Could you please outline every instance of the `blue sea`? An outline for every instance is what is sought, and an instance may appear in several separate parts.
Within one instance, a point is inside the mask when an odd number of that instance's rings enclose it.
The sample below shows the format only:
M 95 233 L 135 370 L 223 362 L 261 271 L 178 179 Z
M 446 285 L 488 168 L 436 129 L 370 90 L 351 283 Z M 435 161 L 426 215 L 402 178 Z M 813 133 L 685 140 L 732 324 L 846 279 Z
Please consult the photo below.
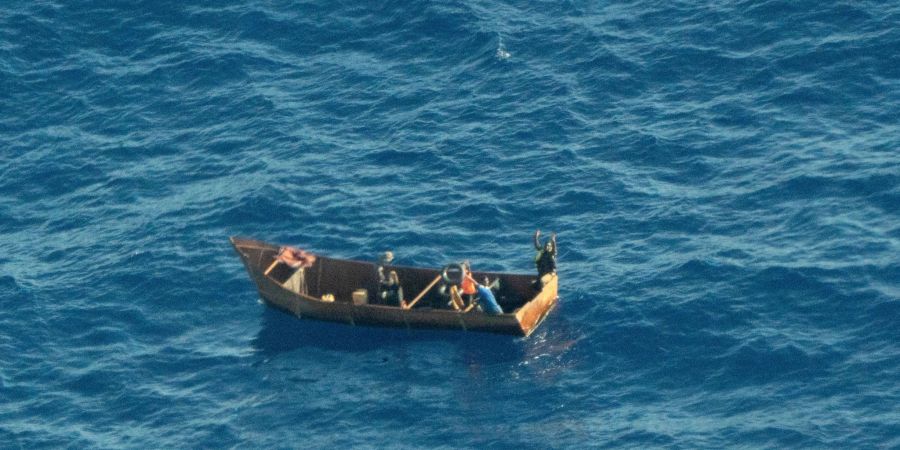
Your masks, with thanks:
M 0 3 L 0 448 L 506 448 L 510 449 L 587 448 L 900 448 L 900 2 L 777 0 L 719 2 L 462 0 L 456 1 L 99 1 L 9 0 Z M 468 258 L 476 270 L 534 272 L 533 232 L 558 233 L 560 303 L 529 339 L 479 333 L 356 327 L 298 319 L 264 305 L 227 238 L 238 234 L 334 257 L 371 260 L 391 248 L 399 265 L 434 267 Z

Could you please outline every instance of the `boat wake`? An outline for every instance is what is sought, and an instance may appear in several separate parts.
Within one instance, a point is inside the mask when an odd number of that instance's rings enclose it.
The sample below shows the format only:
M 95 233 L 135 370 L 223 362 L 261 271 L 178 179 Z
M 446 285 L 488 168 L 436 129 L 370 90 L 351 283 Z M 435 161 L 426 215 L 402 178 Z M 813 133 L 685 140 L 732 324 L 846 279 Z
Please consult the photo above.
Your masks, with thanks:
M 498 44 L 495 55 L 497 59 L 502 60 L 506 60 L 510 58 L 511 54 L 506 48 L 502 40 L 502 36 L 498 36 Z

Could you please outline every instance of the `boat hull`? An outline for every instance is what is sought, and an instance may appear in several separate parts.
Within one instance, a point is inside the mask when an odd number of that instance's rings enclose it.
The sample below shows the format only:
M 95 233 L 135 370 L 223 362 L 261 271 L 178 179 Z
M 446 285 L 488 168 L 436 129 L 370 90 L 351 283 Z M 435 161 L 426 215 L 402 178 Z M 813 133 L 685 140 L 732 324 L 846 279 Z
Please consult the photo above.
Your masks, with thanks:
M 491 315 L 475 310 L 467 312 L 427 307 L 407 309 L 391 306 L 372 304 L 357 304 L 347 301 L 326 302 L 318 298 L 324 290 L 333 291 L 336 298 L 349 299 L 349 293 L 354 287 L 371 285 L 375 266 L 368 263 L 321 257 L 307 275 L 312 290 L 307 294 L 293 292 L 265 272 L 271 266 L 279 247 L 252 239 L 232 238 L 231 241 L 255 284 L 262 299 L 269 305 L 299 317 L 356 325 L 411 328 L 444 329 L 498 333 L 528 337 L 557 303 L 557 277 L 553 276 L 533 297 L 509 314 Z M 397 268 L 412 288 L 420 287 L 437 274 L 437 269 Z M 478 273 L 474 275 L 497 278 L 524 293 L 536 277 L 524 275 Z M 516 294 L 511 291 L 508 298 L 513 298 Z

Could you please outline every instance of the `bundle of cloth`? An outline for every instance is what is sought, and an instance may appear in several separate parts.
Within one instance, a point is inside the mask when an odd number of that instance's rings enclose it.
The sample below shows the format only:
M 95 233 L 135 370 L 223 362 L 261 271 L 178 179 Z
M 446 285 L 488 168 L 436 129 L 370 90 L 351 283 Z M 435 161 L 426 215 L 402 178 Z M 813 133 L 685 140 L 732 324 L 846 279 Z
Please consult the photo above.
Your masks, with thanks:
M 313 254 L 297 248 L 288 246 L 285 246 L 280 249 L 277 260 L 285 264 L 294 269 L 311 267 L 316 262 L 316 256 Z
M 277 263 L 282 263 L 294 269 L 294 272 L 282 285 L 293 292 L 300 294 L 308 294 L 307 287 L 305 280 L 305 269 L 313 266 L 316 260 L 316 255 L 297 248 L 288 246 L 285 246 L 280 249 L 275 261 L 269 270 L 271 270 Z

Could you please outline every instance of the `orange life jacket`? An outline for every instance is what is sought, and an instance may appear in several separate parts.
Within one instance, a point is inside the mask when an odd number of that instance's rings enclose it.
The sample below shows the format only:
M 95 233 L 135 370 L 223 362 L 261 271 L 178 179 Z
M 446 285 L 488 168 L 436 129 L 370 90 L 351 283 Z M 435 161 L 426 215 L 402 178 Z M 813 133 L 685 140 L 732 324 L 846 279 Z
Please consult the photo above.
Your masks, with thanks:
M 476 287 L 474 282 L 471 278 L 471 273 L 467 272 L 462 282 L 462 294 L 473 295 L 477 292 Z

